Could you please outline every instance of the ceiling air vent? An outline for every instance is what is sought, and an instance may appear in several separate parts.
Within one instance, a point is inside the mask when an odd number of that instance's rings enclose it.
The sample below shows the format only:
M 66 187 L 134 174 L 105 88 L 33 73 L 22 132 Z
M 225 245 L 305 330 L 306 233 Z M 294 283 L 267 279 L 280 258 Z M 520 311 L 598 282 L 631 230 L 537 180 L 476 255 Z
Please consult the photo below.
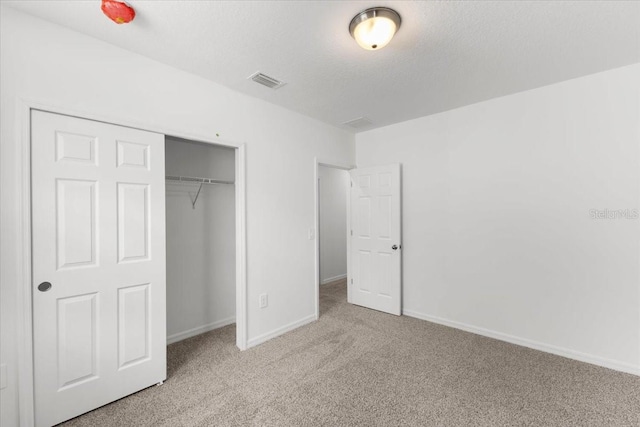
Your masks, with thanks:
M 265 86 L 272 89 L 277 89 L 286 84 L 272 77 L 266 75 L 260 72 L 256 72 L 248 78 L 255 82 Z
M 343 123 L 343 125 L 358 129 L 364 128 L 369 126 L 372 125 L 372 121 L 365 117 L 360 117 Z

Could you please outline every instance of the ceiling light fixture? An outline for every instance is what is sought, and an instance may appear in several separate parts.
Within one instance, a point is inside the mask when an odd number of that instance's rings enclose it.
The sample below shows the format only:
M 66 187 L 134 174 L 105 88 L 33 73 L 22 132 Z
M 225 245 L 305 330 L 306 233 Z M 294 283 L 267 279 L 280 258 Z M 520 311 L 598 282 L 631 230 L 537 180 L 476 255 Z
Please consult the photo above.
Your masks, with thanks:
M 388 44 L 400 27 L 401 23 L 401 17 L 395 10 L 384 7 L 373 7 L 365 10 L 357 14 L 351 21 L 349 27 L 349 31 L 352 36 L 361 47 L 367 50 L 379 50 Z

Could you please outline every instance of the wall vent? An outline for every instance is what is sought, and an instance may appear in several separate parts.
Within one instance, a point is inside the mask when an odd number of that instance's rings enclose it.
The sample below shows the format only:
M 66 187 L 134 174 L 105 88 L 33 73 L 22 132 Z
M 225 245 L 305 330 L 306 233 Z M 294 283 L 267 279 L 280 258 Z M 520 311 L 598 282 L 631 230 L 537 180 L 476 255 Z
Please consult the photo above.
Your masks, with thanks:
M 355 119 L 354 119 L 343 123 L 343 125 L 351 127 L 357 129 L 359 129 L 367 127 L 373 124 L 371 120 L 366 117 L 360 117 Z
M 255 82 L 265 86 L 272 89 L 277 89 L 281 87 L 287 83 L 285 83 L 274 78 L 266 75 L 260 72 L 256 72 L 248 78 Z

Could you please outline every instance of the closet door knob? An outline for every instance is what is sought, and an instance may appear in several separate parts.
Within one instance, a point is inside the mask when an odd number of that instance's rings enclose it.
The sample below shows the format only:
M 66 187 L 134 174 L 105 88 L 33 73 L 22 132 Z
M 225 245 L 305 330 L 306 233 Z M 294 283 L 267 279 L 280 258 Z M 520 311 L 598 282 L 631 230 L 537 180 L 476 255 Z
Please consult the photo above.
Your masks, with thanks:
M 397 250 L 398 248 L 398 246 L 394 244 L 392 247 L 393 250 Z
M 42 282 L 42 283 L 38 285 L 38 290 L 42 292 L 46 292 L 50 290 L 52 288 L 52 284 L 49 282 Z

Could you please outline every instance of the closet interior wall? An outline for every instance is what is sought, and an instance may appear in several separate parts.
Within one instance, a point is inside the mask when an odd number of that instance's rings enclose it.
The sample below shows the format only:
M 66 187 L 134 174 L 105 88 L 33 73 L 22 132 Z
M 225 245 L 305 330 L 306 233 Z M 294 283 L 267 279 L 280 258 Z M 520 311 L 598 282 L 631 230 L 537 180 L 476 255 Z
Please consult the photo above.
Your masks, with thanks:
M 235 322 L 235 186 L 231 184 L 204 184 L 194 206 L 193 202 L 200 184 L 166 180 L 167 271 L 167 341 L 171 343 Z M 165 164 L 167 176 L 201 177 L 233 182 L 235 178 L 235 149 L 187 141 L 167 136 L 165 140 Z

